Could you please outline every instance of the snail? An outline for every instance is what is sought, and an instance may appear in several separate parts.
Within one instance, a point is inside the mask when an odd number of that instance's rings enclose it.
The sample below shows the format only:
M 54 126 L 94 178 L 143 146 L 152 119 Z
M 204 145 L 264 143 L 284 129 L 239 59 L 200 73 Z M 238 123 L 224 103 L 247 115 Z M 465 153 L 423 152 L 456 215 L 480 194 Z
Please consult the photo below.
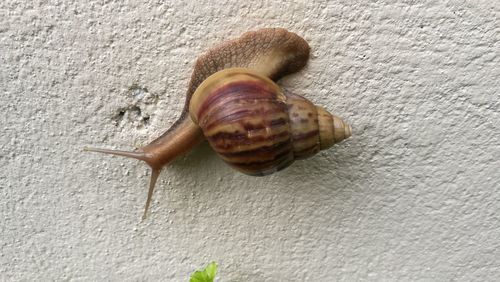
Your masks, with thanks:
M 211 49 L 197 60 L 187 91 L 184 109 L 177 121 L 162 135 L 147 145 L 131 152 L 87 147 L 83 150 L 123 156 L 145 161 L 152 169 L 143 218 L 147 215 L 155 185 L 162 168 L 177 157 L 189 151 L 202 141 L 206 139 L 222 160 L 243 173 L 258 176 L 267 175 L 285 168 L 297 160 L 307 158 L 351 136 L 351 127 L 340 118 L 329 113 L 323 108 L 315 105 L 307 99 L 283 90 L 274 82 L 286 75 L 300 70 L 305 66 L 309 57 L 309 45 L 305 40 L 296 34 L 281 28 L 265 28 L 255 31 L 244 33 L 240 38 L 228 41 Z

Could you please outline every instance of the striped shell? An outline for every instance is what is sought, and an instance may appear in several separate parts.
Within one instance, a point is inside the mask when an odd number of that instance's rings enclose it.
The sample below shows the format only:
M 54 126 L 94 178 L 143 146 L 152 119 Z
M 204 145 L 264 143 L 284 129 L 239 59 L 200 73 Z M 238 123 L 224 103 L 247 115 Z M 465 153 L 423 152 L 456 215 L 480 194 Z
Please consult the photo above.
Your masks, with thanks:
M 241 68 L 230 68 L 216 73 L 209 77 L 197 88 L 191 100 L 189 111 L 192 119 L 202 130 L 209 143 L 223 160 L 243 173 L 260 176 L 269 174 L 287 167 L 295 160 L 306 158 L 349 137 L 351 133 L 350 127 L 339 118 L 332 115 L 320 107 L 316 107 L 308 100 L 300 96 L 292 94 L 286 94 L 270 79 L 250 70 Z

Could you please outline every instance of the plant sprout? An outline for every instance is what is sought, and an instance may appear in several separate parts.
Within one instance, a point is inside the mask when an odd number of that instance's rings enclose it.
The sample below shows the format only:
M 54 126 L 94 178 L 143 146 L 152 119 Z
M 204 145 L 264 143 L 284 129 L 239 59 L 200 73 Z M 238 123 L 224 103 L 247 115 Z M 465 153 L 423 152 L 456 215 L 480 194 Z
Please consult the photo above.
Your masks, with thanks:
M 217 270 L 217 265 L 215 262 L 211 262 L 211 263 L 207 265 L 205 269 L 196 271 L 192 274 L 190 279 L 189 282 L 213 282 L 215 278 Z

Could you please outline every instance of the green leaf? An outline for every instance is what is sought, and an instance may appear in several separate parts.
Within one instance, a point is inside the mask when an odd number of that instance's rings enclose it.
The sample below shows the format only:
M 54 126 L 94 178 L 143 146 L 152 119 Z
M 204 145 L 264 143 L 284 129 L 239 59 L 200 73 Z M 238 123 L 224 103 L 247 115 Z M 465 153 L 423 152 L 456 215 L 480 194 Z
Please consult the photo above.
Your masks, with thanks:
M 209 277 L 213 280 L 215 278 L 217 269 L 217 264 L 215 262 L 211 262 L 205 269 L 205 271 Z
M 207 266 L 204 270 L 196 271 L 191 275 L 190 282 L 213 282 L 216 275 L 217 267 L 217 263 L 213 262 L 208 265 Z

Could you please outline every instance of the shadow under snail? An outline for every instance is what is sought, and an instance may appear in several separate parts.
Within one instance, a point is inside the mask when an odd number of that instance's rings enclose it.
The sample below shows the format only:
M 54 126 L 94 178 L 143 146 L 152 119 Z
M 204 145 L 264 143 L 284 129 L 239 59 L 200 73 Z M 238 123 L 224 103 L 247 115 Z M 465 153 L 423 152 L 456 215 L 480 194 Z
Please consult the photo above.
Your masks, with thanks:
M 282 28 L 267 28 L 243 34 L 240 38 L 223 43 L 211 49 L 197 60 L 188 88 L 184 109 L 177 121 L 163 134 L 151 143 L 132 152 L 85 147 L 84 150 L 130 157 L 144 161 L 152 168 L 148 194 L 143 217 L 145 218 L 150 204 L 155 184 L 162 168 L 174 159 L 190 150 L 205 139 L 223 160 L 236 169 L 246 174 L 258 176 L 267 175 L 287 167 L 295 160 L 307 158 L 351 136 L 351 127 L 341 119 L 327 112 L 324 108 L 314 105 L 308 100 L 300 96 L 283 91 L 275 82 L 285 75 L 299 71 L 305 66 L 309 57 L 309 46 L 303 38 Z

